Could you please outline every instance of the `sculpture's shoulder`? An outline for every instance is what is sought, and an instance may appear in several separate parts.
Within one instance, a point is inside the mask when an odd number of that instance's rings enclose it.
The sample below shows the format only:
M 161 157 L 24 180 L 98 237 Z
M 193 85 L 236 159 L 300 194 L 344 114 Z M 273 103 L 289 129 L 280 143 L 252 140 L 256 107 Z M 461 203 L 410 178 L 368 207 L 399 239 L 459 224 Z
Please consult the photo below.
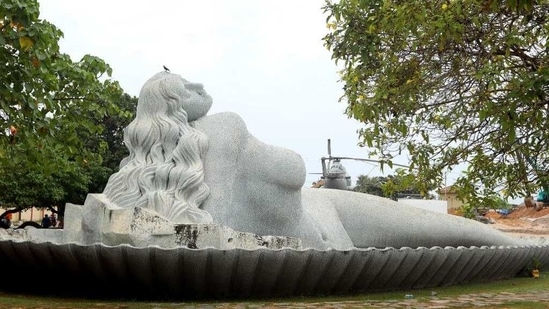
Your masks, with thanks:
M 233 112 L 221 112 L 214 114 L 208 116 L 212 118 L 212 119 L 217 118 L 215 119 L 219 119 L 233 123 L 240 123 L 241 125 L 245 125 L 244 121 L 241 116 Z
M 193 122 L 193 126 L 197 129 L 209 135 L 235 136 L 246 135 L 248 134 L 247 128 L 245 123 L 243 119 L 237 114 L 232 112 L 223 112 L 206 116 L 199 119 Z

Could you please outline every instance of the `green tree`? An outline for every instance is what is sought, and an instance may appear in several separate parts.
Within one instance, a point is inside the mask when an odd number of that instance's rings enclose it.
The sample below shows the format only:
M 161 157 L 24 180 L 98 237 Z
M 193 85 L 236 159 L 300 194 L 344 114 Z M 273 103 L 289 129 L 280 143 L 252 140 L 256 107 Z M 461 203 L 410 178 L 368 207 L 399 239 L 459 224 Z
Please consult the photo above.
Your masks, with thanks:
M 52 206 L 63 201 L 78 201 L 85 197 L 86 188 L 90 181 L 90 170 L 102 164 L 101 152 L 85 143 L 92 137 L 103 134 L 104 124 L 96 120 L 115 115 L 128 116 L 117 104 L 123 93 L 117 82 L 109 78 L 112 72 L 110 66 L 101 59 L 88 54 L 75 63 L 67 54 L 60 53 L 58 42 L 64 34 L 52 24 L 39 18 L 39 3 L 35 0 L 2 0 L 0 4 L 0 61 L 3 65 L 3 73 L 0 77 L 0 200 L 4 202 L 4 206 L 23 207 L 37 206 L 42 207 Z
M 482 203 L 483 199 L 502 189 L 506 198 L 528 195 L 536 189 L 549 183 L 549 133 L 547 129 L 549 108 L 549 4 L 547 0 L 530 1 L 504 0 L 435 0 L 431 1 L 409 0 L 342 0 L 326 2 L 324 7 L 330 32 L 324 37 L 325 44 L 331 51 L 336 63 L 342 65 L 341 78 L 344 84 L 342 99 L 348 103 L 347 114 L 366 124 L 360 132 L 362 145 L 371 149 L 371 154 L 387 158 L 388 164 L 395 155 L 407 152 L 410 158 L 410 171 L 424 187 L 441 184 L 444 172 L 464 163 L 468 166 L 467 170 L 457 181 L 461 196 L 472 203 Z
M 388 197 L 384 192 L 382 188 L 383 184 L 387 181 L 387 177 L 377 176 L 371 177 L 364 175 L 360 175 L 356 181 L 356 185 L 353 189 L 353 191 L 358 192 L 366 193 L 378 196 L 384 197 Z
M 123 130 L 133 118 L 133 113 L 138 99 L 125 94 L 120 99 L 119 105 L 122 112 L 115 116 L 108 115 L 100 119 L 90 119 L 98 124 L 103 123 L 106 129 L 100 134 L 82 136 L 88 151 L 107 159 L 102 161 L 96 160 L 82 164 L 78 164 L 73 160 L 67 160 L 58 155 L 49 148 L 42 148 L 42 154 L 50 151 L 47 155 L 52 161 L 56 159 L 55 166 L 58 168 L 54 171 L 46 173 L 42 170 L 27 165 L 20 161 L 6 161 L 0 173 L 0 194 L 4 206 L 15 207 L 20 211 L 32 205 L 41 208 L 48 208 L 55 213 L 54 206 L 58 207 L 60 214 L 62 214 L 66 202 L 77 204 L 83 204 L 88 193 L 95 193 L 102 192 L 111 174 L 118 170 L 119 163 L 128 153 L 127 149 L 123 143 Z M 92 117 L 94 114 L 88 112 L 88 116 Z
M 103 129 L 83 114 L 94 113 L 96 120 L 106 115 L 119 113 L 119 109 L 116 103 L 122 92 L 117 82 L 110 80 L 111 68 L 101 59 L 87 54 L 79 61 L 73 62 L 69 55 L 60 52 L 58 42 L 63 33 L 49 22 L 39 19 L 39 6 L 36 0 L 5 0 L 0 3 L 0 61 L 4 66 L 4 73 L 0 77 L 0 128 L 0 167 L 7 161 L 18 161 L 25 160 L 26 164 L 32 164 L 34 168 L 49 171 L 57 170 L 56 162 L 45 156 L 41 149 L 50 148 L 60 155 L 81 162 L 95 159 L 91 153 L 87 152 L 80 137 L 83 131 L 92 134 L 100 133 Z
M 87 188 L 90 178 L 83 170 L 81 166 L 72 161 L 68 161 L 58 157 L 61 162 L 55 164 L 60 167 L 57 171 L 47 174 L 19 162 L 13 162 L 8 173 L 5 168 L 0 175 L 0 191 L 2 191 L 2 198 L 3 206 L 14 207 L 22 209 L 32 206 L 40 208 L 48 208 L 58 205 L 62 202 L 69 201 L 77 203 L 83 201 L 87 192 Z
M 85 145 L 90 151 L 100 154 L 103 160 L 100 164 L 96 163 L 87 167 L 86 171 L 91 178 L 88 188 L 89 193 L 97 193 L 102 192 L 110 176 L 114 173 L 118 171 L 121 160 L 130 154 L 124 142 L 123 137 L 124 128 L 133 120 L 137 104 L 138 98 L 123 93 L 117 104 L 120 109 L 119 114 L 107 115 L 100 119 L 92 119 L 98 125 L 103 125 L 105 129 L 99 134 L 87 137 Z
M 408 195 L 416 195 L 426 197 L 430 197 L 428 191 L 435 189 L 434 187 L 428 187 L 426 192 L 421 192 L 422 185 L 418 183 L 413 175 L 409 174 L 403 169 L 397 169 L 395 175 L 388 175 L 387 177 L 379 176 L 371 177 L 364 175 L 359 176 L 353 191 L 365 193 L 393 199 L 397 199 L 399 196 Z
M 397 198 L 406 195 L 411 195 L 420 196 L 426 198 L 432 198 L 432 196 L 429 192 L 437 188 L 432 185 L 426 185 L 417 181 L 415 175 L 409 173 L 404 169 L 400 168 L 396 170 L 396 175 L 389 175 L 381 187 L 385 195 L 390 197 Z
M 51 162 L 56 160 L 55 165 L 59 168 L 55 171 L 46 173 L 40 169 L 35 169 L 32 165 L 28 165 L 21 161 L 6 161 L 0 171 L 0 197 L 3 205 L 7 210 L 0 213 L 0 218 L 4 217 L 9 212 L 18 212 L 33 206 L 39 208 L 47 208 L 52 212 L 58 212 L 61 216 L 64 212 L 64 207 L 66 202 L 71 202 L 81 204 L 85 199 L 91 179 L 87 172 L 87 168 L 80 165 L 73 161 L 67 160 L 51 150 L 48 154 Z M 41 150 L 45 153 L 48 149 Z M 57 205 L 57 210 L 53 207 Z
M 120 112 L 116 114 L 108 114 L 100 119 L 93 119 L 97 125 L 103 125 L 104 129 L 100 134 L 96 135 L 86 143 L 87 147 L 94 150 L 94 146 L 99 144 L 104 145 L 103 149 L 95 149 L 94 151 L 102 153 L 103 162 L 102 165 L 111 169 L 111 173 L 118 171 L 120 161 L 130 153 L 124 143 L 123 136 L 123 131 L 129 124 L 133 120 L 135 112 L 137 106 L 138 98 L 124 93 L 117 102 Z

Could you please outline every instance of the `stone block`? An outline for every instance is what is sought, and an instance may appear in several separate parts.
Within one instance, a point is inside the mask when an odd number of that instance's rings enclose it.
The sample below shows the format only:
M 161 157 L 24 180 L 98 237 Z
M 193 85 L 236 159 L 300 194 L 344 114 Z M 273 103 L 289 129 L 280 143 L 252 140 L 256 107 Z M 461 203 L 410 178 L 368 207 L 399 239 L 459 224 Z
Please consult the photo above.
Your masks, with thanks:
M 67 227 L 71 239 L 76 240 L 77 233 L 74 231 L 81 231 L 80 243 L 87 244 L 101 243 L 113 246 L 121 244 L 127 244 L 137 247 L 157 246 L 165 248 L 187 247 L 193 249 L 200 249 L 212 247 L 224 250 L 236 248 L 253 250 L 259 248 L 279 249 L 284 248 L 302 249 L 301 239 L 293 237 L 279 236 L 262 236 L 246 232 L 240 232 L 220 224 L 174 224 L 153 211 L 137 207 L 120 208 L 108 202 L 103 194 L 89 194 L 84 207 L 73 205 L 68 206 Z
M 251 233 L 235 231 L 225 226 L 218 224 L 180 224 L 175 226 L 177 240 L 176 241 L 177 245 L 187 247 L 193 249 L 199 249 L 212 247 L 223 250 L 237 248 L 253 250 L 259 248 L 279 249 L 286 248 L 301 249 L 302 245 L 299 238 L 280 236 L 261 236 Z
M 66 243 L 77 242 L 81 242 L 82 236 L 82 226 L 81 228 L 82 220 L 82 205 L 77 205 L 66 202 L 64 215 L 63 220 L 63 242 Z

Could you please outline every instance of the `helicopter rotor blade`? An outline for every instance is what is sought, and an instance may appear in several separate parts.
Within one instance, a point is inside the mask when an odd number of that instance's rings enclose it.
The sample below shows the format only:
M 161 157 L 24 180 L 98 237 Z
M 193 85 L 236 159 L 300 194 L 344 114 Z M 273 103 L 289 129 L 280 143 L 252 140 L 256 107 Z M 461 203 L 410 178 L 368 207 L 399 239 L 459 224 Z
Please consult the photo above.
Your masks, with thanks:
M 349 157 L 333 157 L 333 159 L 337 159 L 361 161 L 368 162 L 379 163 L 386 162 L 383 160 L 378 160 L 361 158 Z M 410 166 L 404 165 L 402 164 L 392 163 L 393 166 L 397 166 L 406 168 L 410 168 Z

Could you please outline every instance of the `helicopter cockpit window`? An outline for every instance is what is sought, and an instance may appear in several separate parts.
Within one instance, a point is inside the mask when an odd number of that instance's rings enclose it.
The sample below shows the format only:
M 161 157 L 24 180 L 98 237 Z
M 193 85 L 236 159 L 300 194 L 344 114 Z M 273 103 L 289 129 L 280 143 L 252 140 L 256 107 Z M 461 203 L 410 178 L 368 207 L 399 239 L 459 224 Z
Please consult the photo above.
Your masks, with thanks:
M 344 166 L 339 161 L 334 161 L 330 167 L 329 172 L 332 173 L 346 173 L 346 170 Z

